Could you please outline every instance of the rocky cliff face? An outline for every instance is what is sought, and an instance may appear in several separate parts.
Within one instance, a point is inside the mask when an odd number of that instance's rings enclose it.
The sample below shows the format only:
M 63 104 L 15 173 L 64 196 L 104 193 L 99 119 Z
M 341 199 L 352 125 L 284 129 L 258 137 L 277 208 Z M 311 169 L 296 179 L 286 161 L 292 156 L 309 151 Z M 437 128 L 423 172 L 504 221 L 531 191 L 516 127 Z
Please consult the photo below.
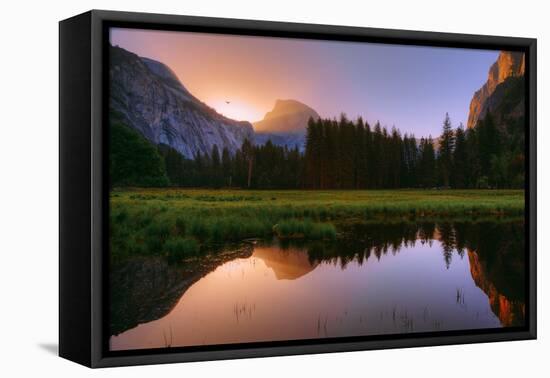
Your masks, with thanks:
M 140 57 L 121 48 L 110 46 L 110 110 L 119 114 L 124 122 L 141 133 L 154 144 L 165 144 L 173 148 L 188 158 L 194 158 L 198 153 L 210 154 L 214 145 L 221 149 L 225 148 L 234 153 L 242 144 L 245 139 L 253 140 L 254 136 L 252 125 L 248 122 L 240 122 L 224 117 L 193 96 L 180 82 L 172 70 L 162 63 L 149 59 Z
M 525 68 L 525 57 L 523 53 L 519 52 L 510 52 L 502 51 L 497 60 L 490 68 L 487 81 L 474 95 L 471 101 L 468 122 L 468 128 L 474 127 L 479 119 L 483 119 L 487 111 L 493 111 L 501 102 L 506 91 L 506 87 L 510 86 L 510 82 L 509 78 L 514 78 L 523 77 Z M 522 104 L 517 104 L 517 109 L 513 110 L 519 112 L 523 111 Z
M 262 121 L 254 122 L 254 128 L 256 132 L 255 140 L 257 144 L 264 144 L 269 140 L 276 145 L 286 146 L 293 149 L 296 145 L 300 150 L 304 149 L 307 124 L 310 117 L 316 120 L 320 118 L 317 112 L 310 107 L 296 100 L 277 100 L 273 109 L 267 113 Z

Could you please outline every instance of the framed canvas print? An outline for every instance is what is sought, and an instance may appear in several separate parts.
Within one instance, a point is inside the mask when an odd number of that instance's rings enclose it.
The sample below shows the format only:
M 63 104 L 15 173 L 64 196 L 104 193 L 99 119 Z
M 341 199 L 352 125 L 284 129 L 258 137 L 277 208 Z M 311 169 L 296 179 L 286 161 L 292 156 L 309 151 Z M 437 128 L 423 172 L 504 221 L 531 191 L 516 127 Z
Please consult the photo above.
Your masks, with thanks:
M 536 41 L 531 39 L 100 11 L 92 11 L 60 22 L 60 356 L 94 367 L 528 339 L 536 338 L 536 163 Z

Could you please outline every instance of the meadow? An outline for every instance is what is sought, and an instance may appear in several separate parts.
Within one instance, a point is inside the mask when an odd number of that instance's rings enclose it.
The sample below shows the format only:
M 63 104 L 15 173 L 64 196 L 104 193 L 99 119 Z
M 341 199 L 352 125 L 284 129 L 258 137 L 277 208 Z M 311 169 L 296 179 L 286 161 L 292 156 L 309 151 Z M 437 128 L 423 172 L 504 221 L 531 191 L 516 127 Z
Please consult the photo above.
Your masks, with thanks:
M 334 240 L 340 237 L 340 231 L 348 224 L 360 222 L 402 222 L 456 220 L 476 221 L 486 219 L 496 221 L 522 218 L 524 211 L 524 192 L 520 190 L 370 190 L 353 191 L 265 190 L 211 189 L 152 189 L 128 188 L 112 190 L 110 194 L 110 229 L 111 257 L 113 261 L 136 255 L 161 255 L 175 261 L 216 251 L 214 246 L 254 238 L 268 238 L 277 237 L 283 239 Z

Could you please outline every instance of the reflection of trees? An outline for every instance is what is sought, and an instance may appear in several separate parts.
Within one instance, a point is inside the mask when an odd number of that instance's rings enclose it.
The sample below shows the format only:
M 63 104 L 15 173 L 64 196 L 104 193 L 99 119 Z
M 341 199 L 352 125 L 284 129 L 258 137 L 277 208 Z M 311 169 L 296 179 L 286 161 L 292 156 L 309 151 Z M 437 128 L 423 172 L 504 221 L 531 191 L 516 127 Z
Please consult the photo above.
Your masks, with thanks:
M 454 247 L 461 258 L 463 258 L 465 254 L 466 248 L 464 235 L 466 234 L 467 230 L 467 224 L 463 223 L 456 223 L 454 224 L 455 234 Z
M 419 229 L 418 224 L 404 223 L 390 225 L 378 224 L 355 224 L 344 230 L 344 234 L 349 235 L 338 242 L 330 243 L 324 242 L 302 243 L 303 247 L 307 248 L 309 258 L 311 262 L 323 262 L 341 266 L 344 269 L 350 261 L 356 261 L 361 265 L 373 256 L 379 261 L 383 255 L 390 253 L 397 254 L 404 247 L 410 247 L 414 246 L 418 239 Z M 286 248 L 284 247 L 290 244 L 282 242 L 281 247 Z M 292 240 L 290 245 L 295 245 L 298 243 Z M 431 225 L 425 228 L 430 229 Z M 433 239 L 433 231 L 431 237 Z
M 441 243 L 442 247 L 442 251 L 446 267 L 448 269 L 452 261 L 452 255 L 456 245 L 455 230 L 454 226 L 450 223 L 440 223 L 437 227 L 439 234 L 439 239 Z
M 418 239 L 422 241 L 423 242 L 432 242 L 436 227 L 435 223 L 431 222 L 425 222 L 427 223 L 422 223 L 418 224 Z
M 360 265 L 367 263 L 369 259 L 374 263 L 389 253 L 397 254 L 404 248 L 436 241 L 442 244 L 443 264 L 451 266 L 454 250 L 460 256 L 467 256 L 472 277 L 476 285 L 487 294 L 491 308 L 504 326 L 523 325 L 525 317 L 525 245 L 524 224 L 515 222 L 480 222 L 472 223 L 464 222 L 446 223 L 418 222 L 412 223 L 378 224 L 355 224 L 343 230 L 345 238 L 336 242 L 313 242 L 280 241 L 281 249 L 299 247 L 306 249 L 312 267 L 322 262 L 346 268 L 349 263 L 355 261 Z M 251 257 L 254 245 L 244 244 L 234 248 L 223 247 L 223 251 L 183 264 L 169 264 L 162 259 L 141 257 L 111 267 L 110 278 L 110 328 L 113 335 L 142 323 L 160 318 L 169 312 L 188 288 L 199 279 L 222 264 L 233 259 Z
M 311 261 L 321 261 L 339 264 L 343 267 L 353 259 L 361 265 L 373 256 L 378 260 L 383 256 L 389 253 L 396 254 L 403 248 L 414 247 L 416 243 L 431 243 L 435 240 L 441 244 L 444 262 L 447 267 L 452 263 L 452 256 L 456 252 L 462 259 L 467 250 L 475 250 L 492 269 L 505 274 L 512 274 L 517 277 L 517 283 L 523 280 L 524 236 L 524 230 L 523 223 L 511 222 L 506 223 L 484 222 L 469 223 L 465 222 L 457 223 L 444 222 L 436 223 L 431 222 L 417 223 L 407 223 L 390 224 L 372 224 L 366 223 L 349 226 L 344 231 L 345 238 L 333 243 L 324 242 L 304 243 L 300 244 L 294 241 L 282 243 L 281 247 L 297 245 L 308 249 L 308 254 Z
M 524 224 L 520 222 L 445 222 L 435 223 L 426 222 L 420 223 L 376 224 L 358 224 L 351 226 L 343 233 L 349 236 L 338 242 L 305 244 L 311 263 L 323 262 L 338 265 L 343 269 L 352 261 L 356 261 L 360 266 L 374 256 L 377 261 L 390 252 L 395 255 L 403 248 L 414 246 L 416 242 L 431 243 L 435 240 L 440 242 L 445 266 L 449 269 L 455 252 L 462 259 L 467 252 L 470 265 L 470 271 L 475 283 L 488 295 L 492 310 L 505 326 L 523 324 L 524 317 L 525 289 L 525 245 Z

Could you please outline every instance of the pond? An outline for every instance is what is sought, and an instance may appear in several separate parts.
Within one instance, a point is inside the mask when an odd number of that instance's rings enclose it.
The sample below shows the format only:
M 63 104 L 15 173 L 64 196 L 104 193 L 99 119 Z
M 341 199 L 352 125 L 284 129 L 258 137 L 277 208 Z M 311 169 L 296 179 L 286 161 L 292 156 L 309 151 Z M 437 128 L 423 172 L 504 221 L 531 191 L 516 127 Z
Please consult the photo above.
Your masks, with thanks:
M 247 242 L 239 246 L 230 246 L 195 262 L 168 264 L 161 259 L 147 258 L 133 260 L 116 269 L 112 279 L 111 350 L 119 350 L 338 337 L 457 330 L 483 329 L 523 325 L 525 317 L 525 298 L 524 232 L 522 223 L 481 222 L 474 223 L 355 225 L 347 230 L 347 237 L 336 242 L 296 243 L 276 240 Z

